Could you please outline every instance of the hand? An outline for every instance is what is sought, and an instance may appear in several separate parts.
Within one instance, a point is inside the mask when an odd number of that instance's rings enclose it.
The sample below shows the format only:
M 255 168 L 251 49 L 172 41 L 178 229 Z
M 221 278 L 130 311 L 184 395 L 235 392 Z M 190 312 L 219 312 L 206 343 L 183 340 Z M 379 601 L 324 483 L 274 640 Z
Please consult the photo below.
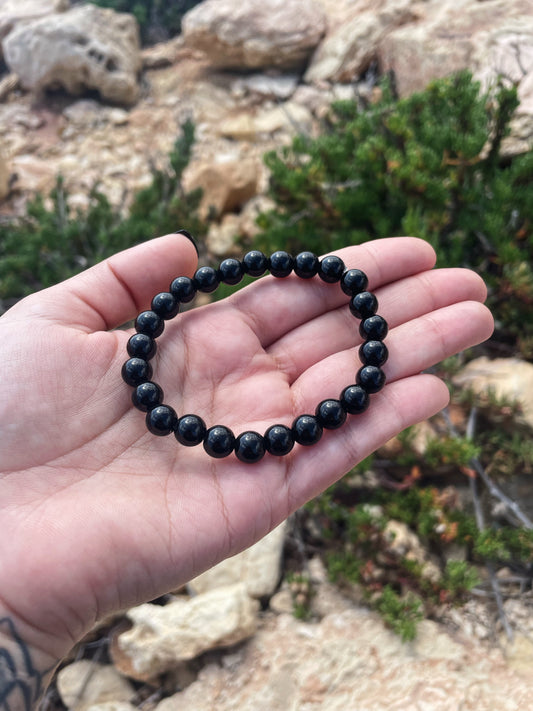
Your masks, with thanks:
M 62 656 L 100 617 L 172 590 L 217 562 L 249 546 L 399 431 L 438 412 L 448 402 L 448 389 L 438 378 L 420 372 L 451 354 L 485 340 L 492 332 L 492 318 L 482 303 L 487 295 L 482 280 L 469 270 L 433 269 L 435 254 L 426 242 L 409 238 L 383 239 L 337 252 L 348 266 L 365 270 L 389 326 L 387 384 L 363 415 L 351 416 L 340 430 L 326 432 L 319 443 L 310 448 L 296 447 L 287 458 L 267 456 L 258 464 L 244 465 L 234 457 L 212 460 L 201 447 L 183 448 L 172 436 L 159 438 L 147 432 L 142 414 L 131 405 L 131 390 L 119 376 L 131 330 L 112 330 L 137 315 L 176 275 L 193 275 L 197 263 L 193 246 L 184 236 L 168 235 L 120 253 L 76 277 L 19 302 L 0 319 L 0 347 L 3 378 L 0 402 L 0 561 L 0 608 L 11 616 L 28 645 L 53 659 Z M 290 424 L 296 415 L 313 412 L 320 399 L 338 396 L 344 387 L 354 382 L 357 365 L 358 328 L 340 288 L 320 281 L 266 277 L 226 299 L 182 314 L 166 325 L 154 364 L 154 378 L 165 390 L 165 401 L 180 413 L 198 413 L 209 425 L 225 424 L 237 434 L 248 428 L 263 432 L 272 423 Z

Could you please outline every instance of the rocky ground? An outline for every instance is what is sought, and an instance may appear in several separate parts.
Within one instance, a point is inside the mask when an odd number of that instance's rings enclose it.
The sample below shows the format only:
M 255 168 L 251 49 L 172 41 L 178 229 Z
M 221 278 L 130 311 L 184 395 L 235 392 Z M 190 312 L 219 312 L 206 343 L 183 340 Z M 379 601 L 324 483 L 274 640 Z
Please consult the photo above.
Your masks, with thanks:
M 78 4 L 70 9 L 68 0 L 5 0 L 0 3 L 0 35 L 5 71 L 0 80 L 0 218 L 23 213 L 27 199 L 36 191 L 47 194 L 61 172 L 73 205 L 84 208 L 89 190 L 97 183 L 114 205 L 127 206 L 132 193 L 151 182 L 151 166 L 164 164 L 184 119 L 193 118 L 197 134 L 194 157 L 185 175 L 186 188 L 204 188 L 203 212 L 217 215 L 206 238 L 207 250 L 216 257 L 232 253 L 236 234 L 253 235 L 258 207 L 264 205 L 268 177 L 261 158 L 266 150 L 288 143 L 296 132 L 313 133 L 332 99 L 362 96 L 371 101 L 377 75 L 392 70 L 400 96 L 424 87 L 430 79 L 467 67 L 487 84 L 502 72 L 520 84 L 521 107 L 506 151 L 516 154 L 530 146 L 533 133 L 533 10 L 530 0 L 315 0 L 241 0 L 205 0 L 186 16 L 182 35 L 165 44 L 141 50 L 132 18 Z M 329 585 L 319 559 L 309 562 L 313 591 L 308 622 L 298 621 L 292 614 L 295 596 L 307 594 L 285 583 L 280 586 L 284 544 L 290 536 L 285 527 L 250 551 L 159 603 L 142 606 L 111 622 L 73 652 L 42 704 L 79 710 L 131 711 L 133 705 L 151 711 L 258 709 L 385 711 L 528 709 L 533 690 L 533 627 L 528 596 L 510 589 L 504 607 L 515 631 L 513 642 L 505 638 L 491 596 L 473 598 L 462 610 L 442 610 L 438 620 L 423 622 L 417 642 L 404 644 L 360 603 L 356 589 L 340 591 Z M 495 385 L 522 399 L 526 418 L 533 412 L 530 363 L 473 363 L 462 377 Z

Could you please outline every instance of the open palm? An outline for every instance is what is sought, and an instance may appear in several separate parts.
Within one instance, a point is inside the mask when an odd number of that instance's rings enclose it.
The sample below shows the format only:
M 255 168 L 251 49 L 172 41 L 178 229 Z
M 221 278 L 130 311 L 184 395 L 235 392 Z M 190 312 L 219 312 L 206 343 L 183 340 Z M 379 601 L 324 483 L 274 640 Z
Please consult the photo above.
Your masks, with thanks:
M 20 302 L 0 319 L 0 348 L 4 374 L 0 407 L 0 530 L 10 532 L 0 538 L 0 605 L 22 622 L 36 646 L 58 657 L 96 621 L 110 612 L 150 599 L 179 585 L 229 555 L 247 547 L 400 430 L 437 412 L 447 403 L 447 388 L 435 377 L 420 373 L 439 360 L 489 337 L 493 319 L 483 305 L 486 289 L 477 275 L 465 270 L 433 270 L 434 254 L 426 242 L 409 238 L 381 240 L 337 252 L 347 266 L 365 270 L 389 326 L 387 384 L 363 415 L 351 416 L 340 430 L 326 432 L 318 444 L 310 448 L 296 446 L 288 457 L 266 456 L 256 465 L 241 464 L 234 456 L 219 460 L 210 459 L 201 447 L 184 448 L 172 437 L 155 437 L 146 430 L 144 416 L 131 405 L 131 390 L 119 377 L 131 331 L 113 330 L 147 307 L 153 294 L 166 289 L 173 276 L 193 274 L 197 260 L 192 244 L 180 235 L 169 235 L 124 252 L 70 280 Z M 180 414 L 198 413 L 208 425 L 225 424 L 237 434 L 250 428 L 261 433 L 272 423 L 290 424 L 298 414 L 313 412 L 320 399 L 337 396 L 356 379 L 359 332 L 341 289 L 318 280 L 264 278 L 224 300 L 182 314 L 167 324 L 154 362 L 154 378 L 165 390 L 165 401 Z

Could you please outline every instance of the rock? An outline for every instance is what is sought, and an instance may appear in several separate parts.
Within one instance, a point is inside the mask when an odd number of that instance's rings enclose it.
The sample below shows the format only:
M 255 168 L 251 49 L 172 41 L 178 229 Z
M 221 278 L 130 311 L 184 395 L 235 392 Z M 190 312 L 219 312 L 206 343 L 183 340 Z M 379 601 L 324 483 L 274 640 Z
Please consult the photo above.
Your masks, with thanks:
M 299 79 L 298 75 L 292 74 L 288 74 L 276 76 L 272 76 L 265 74 L 255 74 L 240 78 L 233 83 L 231 89 L 233 95 L 237 97 L 252 96 L 256 96 L 262 99 L 275 99 L 284 100 L 289 99 L 296 89 Z
M 506 638 L 502 637 L 501 641 L 507 661 L 510 667 L 515 670 L 525 678 L 529 678 L 533 664 L 533 640 L 524 634 L 515 634 L 514 639 L 510 643 Z
M 400 95 L 404 96 L 424 89 L 430 80 L 467 68 L 494 81 L 500 72 L 505 70 L 497 56 L 499 52 L 496 48 L 506 34 L 510 40 L 508 44 L 509 56 L 513 51 L 513 40 L 509 28 L 513 25 L 518 31 L 516 38 L 521 46 L 530 46 L 526 52 L 526 62 L 530 62 L 531 41 L 530 37 L 533 27 L 533 17 L 530 0 L 492 0 L 488 2 L 473 2 L 469 0 L 458 0 L 457 2 L 427 3 L 425 15 L 420 22 L 396 29 L 387 35 L 381 43 L 379 51 L 379 61 L 383 72 L 392 71 L 395 77 L 396 87 Z M 501 38 L 495 44 L 495 37 Z
M 391 519 L 387 523 L 383 532 L 383 536 L 387 544 L 387 552 L 398 558 L 402 558 L 419 563 L 421 566 L 421 576 L 432 582 L 438 582 L 441 577 L 440 569 L 436 564 L 429 560 L 428 556 L 417 535 L 409 529 L 407 525 L 402 522 Z
M 312 117 L 307 107 L 293 101 L 289 101 L 275 107 L 262 110 L 253 115 L 247 111 L 243 111 L 236 115 L 231 116 L 221 121 L 218 127 L 218 131 L 221 136 L 235 140 L 248 141 L 258 141 L 265 137 L 283 130 L 291 134 L 309 132 L 312 124 Z
M 533 427 L 533 364 L 514 358 L 504 358 L 491 360 L 486 357 L 480 357 L 469 362 L 453 379 L 454 386 L 472 389 L 475 393 L 487 396 L 491 393 L 498 398 L 519 402 L 522 409 L 522 419 L 531 427 Z
M 57 688 L 60 696 L 65 706 L 73 711 L 86 711 L 94 705 L 113 703 L 113 708 L 108 711 L 126 711 L 121 705 L 134 698 L 135 692 L 131 684 L 111 666 L 105 666 L 89 660 L 80 660 L 70 664 L 59 671 L 57 677 Z
M 186 169 L 183 176 L 183 185 L 186 191 L 191 191 L 201 187 L 203 191 L 200 213 L 205 217 L 211 212 L 218 215 L 233 211 L 241 207 L 257 193 L 259 177 L 262 167 L 258 160 L 251 158 L 242 158 L 235 154 L 219 154 L 211 160 L 202 159 L 191 163 Z
M 23 185 L 25 190 L 47 194 L 56 185 L 56 171 L 53 164 L 46 160 L 30 154 L 15 156 L 11 161 L 11 169 L 16 178 L 16 186 Z
M 429 622 L 421 623 L 418 642 L 406 644 L 388 630 L 377 616 L 363 609 L 351 606 L 341 612 L 329 614 L 317 624 L 301 623 L 289 615 L 271 616 L 244 647 L 242 657 L 232 664 L 212 663 L 202 669 L 196 681 L 183 691 L 160 702 L 155 711 L 236 711 L 311 709 L 315 711 L 344 711 L 348 710 L 383 711 L 394 708 L 403 711 L 450 711 L 457 709 L 468 711 L 519 711 L 530 706 L 533 683 L 531 673 L 524 678 L 508 666 L 500 650 L 492 649 L 458 635 L 452 637 L 444 626 Z
M 208 650 L 235 644 L 251 636 L 255 632 L 258 604 L 249 597 L 243 584 L 236 584 L 207 592 L 192 598 L 178 598 L 164 606 L 145 604 L 129 610 L 127 615 L 133 623 L 132 628 L 118 636 L 116 644 L 120 651 L 128 660 L 128 673 L 133 673 L 136 679 L 149 679 L 175 667 L 184 661 L 189 660 Z M 114 660 L 120 666 L 120 659 Z
M 0 102 L 5 101 L 14 90 L 18 88 L 20 83 L 17 74 L 11 73 L 4 77 L 0 81 Z
M 248 594 L 255 598 L 269 597 L 273 594 L 279 582 L 281 573 L 281 564 L 286 528 L 286 521 L 255 544 L 237 555 L 223 561 L 190 582 L 189 587 L 196 593 L 203 593 L 224 586 L 242 582 Z
M 307 82 L 333 81 L 338 82 L 351 82 L 361 76 L 376 58 L 379 45 L 389 31 L 413 20 L 415 16 L 412 9 L 412 0 L 386 0 L 379 3 L 369 11 L 358 13 L 346 21 L 338 24 L 329 32 L 316 51 L 304 77 Z
M 231 0 L 205 0 L 187 13 L 183 18 L 182 29 L 185 45 L 197 49 L 203 50 L 211 64 L 225 68 L 250 68 L 269 67 L 300 68 L 304 66 L 310 54 L 318 44 L 326 29 L 325 15 L 319 4 L 313 0 L 243 0 L 236 4 Z
M 176 61 L 179 49 L 183 42 L 181 36 L 179 36 L 167 42 L 157 44 L 150 47 L 142 48 L 141 55 L 142 64 L 144 69 L 160 69 L 164 67 L 171 66 Z
M 70 0 L 3 0 L 0 4 L 0 41 L 9 34 L 18 23 L 22 21 L 34 20 L 40 18 L 69 9 L 70 5 Z
M 209 226 L 209 230 L 206 239 L 206 246 L 210 254 L 216 257 L 221 258 L 232 256 L 239 256 L 242 250 L 236 246 L 236 241 L 241 232 L 241 220 L 239 216 L 234 214 L 225 214 L 220 223 L 213 223 Z
M 138 97 L 137 75 L 141 65 L 139 50 L 138 26 L 133 16 L 88 4 L 63 13 L 19 25 L 7 36 L 3 43 L 5 60 L 10 69 L 18 75 L 23 86 L 28 89 L 39 90 L 60 86 L 76 96 L 89 89 L 96 89 L 103 98 L 115 103 L 132 104 Z

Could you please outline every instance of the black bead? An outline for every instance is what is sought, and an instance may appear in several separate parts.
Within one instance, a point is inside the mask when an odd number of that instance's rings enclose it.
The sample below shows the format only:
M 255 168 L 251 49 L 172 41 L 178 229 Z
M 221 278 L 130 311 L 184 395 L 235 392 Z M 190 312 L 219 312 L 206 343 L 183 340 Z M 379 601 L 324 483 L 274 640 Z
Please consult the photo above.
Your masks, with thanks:
M 137 317 L 135 323 L 135 328 L 138 333 L 142 333 L 152 337 L 152 338 L 156 338 L 161 335 L 164 329 L 164 321 L 153 311 L 147 310 L 140 313 Z
M 179 276 L 172 281 L 170 285 L 170 291 L 175 298 L 181 303 L 187 303 L 193 300 L 196 294 L 196 288 L 193 282 L 189 277 L 183 276 Z
M 127 346 L 127 351 L 130 356 L 141 358 L 148 361 L 154 357 L 157 349 L 156 341 L 152 337 L 142 333 L 135 333 L 129 340 Z
M 357 384 L 361 386 L 367 393 L 375 393 L 381 390 L 385 384 L 386 378 L 385 374 L 378 366 L 367 365 L 369 366 L 364 366 L 358 371 L 356 379 Z
M 129 386 L 136 386 L 143 382 L 150 380 L 152 375 L 152 367 L 146 360 L 136 357 L 132 357 L 125 362 L 122 367 L 122 378 Z
M 294 271 L 297 276 L 304 279 L 308 279 L 313 277 L 318 273 L 319 265 L 319 260 L 317 256 L 311 252 L 305 251 L 298 254 L 295 259 L 294 267 Z
M 142 383 L 136 387 L 132 394 L 132 401 L 134 406 L 141 411 L 146 412 L 161 404 L 163 400 L 163 391 L 160 386 L 152 382 L 148 381 Z
M 286 251 L 276 251 L 269 257 L 269 271 L 274 277 L 283 278 L 289 276 L 293 270 L 294 262 L 293 258 Z
M 180 417 L 174 432 L 176 438 L 182 445 L 189 446 L 199 445 L 203 440 L 206 433 L 206 426 L 203 420 L 199 416 L 190 414 Z
M 343 390 L 340 396 L 340 402 L 344 410 L 348 413 L 354 415 L 364 412 L 368 407 L 370 402 L 368 393 L 359 385 L 350 385 Z
M 219 281 L 229 285 L 236 285 L 241 281 L 244 275 L 244 270 L 243 266 L 239 260 L 232 258 L 224 259 L 219 266 L 218 275 Z
M 207 430 L 203 444 L 205 451 L 211 456 L 215 458 L 223 458 L 229 455 L 233 451 L 235 443 L 235 438 L 231 430 L 225 426 L 217 425 Z
M 349 303 L 349 307 L 352 314 L 357 318 L 362 319 L 366 319 L 375 314 L 378 307 L 378 301 L 374 294 L 367 291 L 364 291 L 352 296 Z
M 198 268 L 194 276 L 193 282 L 197 290 L 204 293 L 210 293 L 216 290 L 219 284 L 219 279 L 216 270 L 211 267 L 206 266 Z
M 291 429 L 287 426 L 277 424 L 279 425 L 273 425 L 266 430 L 264 437 L 265 449 L 272 455 L 277 456 L 283 456 L 289 453 L 292 449 L 294 445 L 294 440 Z
M 359 329 L 360 336 L 367 340 L 383 340 L 386 336 L 388 332 L 388 325 L 384 318 L 378 315 L 373 315 L 361 322 Z
M 235 454 L 240 461 L 247 463 L 254 463 L 259 461 L 265 454 L 265 445 L 263 437 L 255 431 L 247 431 L 237 436 L 235 443 Z
M 176 413 L 170 406 L 164 405 L 159 405 L 147 412 L 146 419 L 146 423 L 149 431 L 155 435 L 160 436 L 165 436 L 174 431 L 178 420 Z
M 269 267 L 269 259 L 259 250 L 253 250 L 245 254 L 242 262 L 245 273 L 249 274 L 250 276 L 257 277 L 263 275 Z
M 336 429 L 342 426 L 346 419 L 346 412 L 343 408 L 339 400 L 332 399 L 328 399 L 321 402 L 317 407 L 315 413 L 318 422 L 323 428 L 330 429 Z
M 345 270 L 344 262 L 338 257 L 334 255 L 328 255 L 320 261 L 318 273 L 319 277 L 326 283 L 334 283 L 339 282 Z
M 376 340 L 369 340 L 363 343 L 359 349 L 359 357 L 363 365 L 381 366 L 384 365 L 388 358 L 388 350 L 386 345 L 382 341 Z
M 341 287 L 344 293 L 348 295 L 352 295 L 366 290 L 368 286 L 368 279 L 364 272 L 358 269 L 349 269 L 341 276 Z
M 151 304 L 151 309 L 160 317 L 165 320 L 171 319 L 175 317 L 179 311 L 179 302 L 174 295 L 168 292 L 162 292 L 153 297 Z
M 292 425 L 292 430 L 295 441 L 302 445 L 307 446 L 313 445 L 319 441 L 323 432 L 322 426 L 318 422 L 315 416 L 304 414 L 295 419 Z

